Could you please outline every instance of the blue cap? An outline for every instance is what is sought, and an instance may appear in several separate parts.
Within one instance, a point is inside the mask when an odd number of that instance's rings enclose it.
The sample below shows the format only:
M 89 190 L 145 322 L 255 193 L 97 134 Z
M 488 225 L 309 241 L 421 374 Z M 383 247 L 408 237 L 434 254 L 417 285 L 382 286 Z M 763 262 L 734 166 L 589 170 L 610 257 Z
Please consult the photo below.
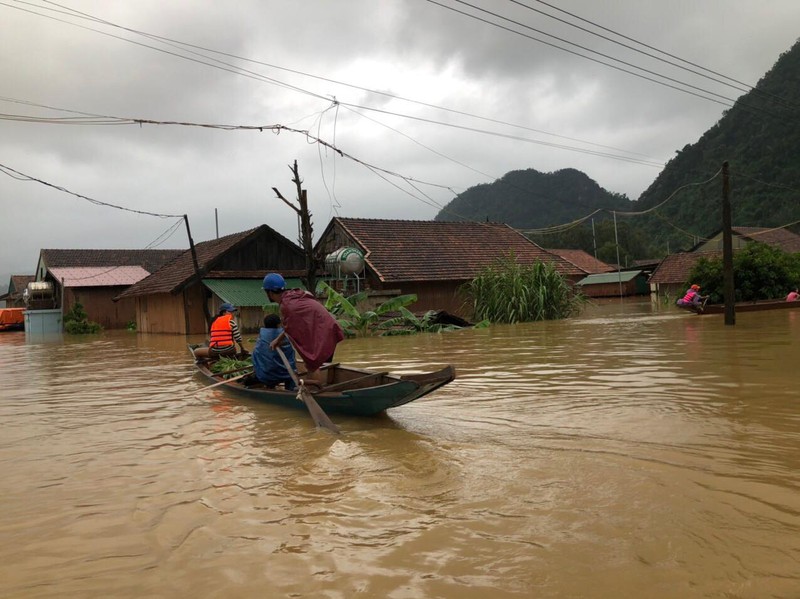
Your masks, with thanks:
M 282 291 L 285 287 L 285 281 L 283 277 L 279 274 L 275 273 L 269 273 L 264 277 L 263 282 L 263 289 L 267 291 Z
M 237 310 L 236 309 L 232 304 L 228 303 L 225 303 L 221 304 L 219 310 L 221 311 L 230 312 L 234 312 Z

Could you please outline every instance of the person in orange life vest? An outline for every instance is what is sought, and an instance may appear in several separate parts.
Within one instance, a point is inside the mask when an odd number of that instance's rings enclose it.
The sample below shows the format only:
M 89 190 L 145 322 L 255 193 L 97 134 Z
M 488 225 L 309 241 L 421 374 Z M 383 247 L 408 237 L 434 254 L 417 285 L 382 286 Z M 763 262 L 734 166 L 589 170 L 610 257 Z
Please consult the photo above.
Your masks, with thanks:
M 203 358 L 236 355 L 236 344 L 238 344 L 242 354 L 248 354 L 244 347 L 242 337 L 237 324 L 233 317 L 236 308 L 229 303 L 223 303 L 220 307 L 218 314 L 212 322 L 210 330 L 210 339 L 208 347 L 202 347 L 194 350 L 195 358 Z
M 336 345 L 345 337 L 342 329 L 336 320 L 311 293 L 298 289 L 285 290 L 285 282 L 283 277 L 276 273 L 268 273 L 263 280 L 263 287 L 270 301 L 278 303 L 284 331 L 270 343 L 271 349 L 276 350 L 287 336 L 304 361 L 308 374 L 312 376 L 326 362 L 332 362 Z
M 702 301 L 706 299 L 709 296 L 703 296 L 699 294 L 700 289 L 700 285 L 693 284 L 687 291 L 683 298 L 677 300 L 676 305 L 698 312 L 702 312 Z

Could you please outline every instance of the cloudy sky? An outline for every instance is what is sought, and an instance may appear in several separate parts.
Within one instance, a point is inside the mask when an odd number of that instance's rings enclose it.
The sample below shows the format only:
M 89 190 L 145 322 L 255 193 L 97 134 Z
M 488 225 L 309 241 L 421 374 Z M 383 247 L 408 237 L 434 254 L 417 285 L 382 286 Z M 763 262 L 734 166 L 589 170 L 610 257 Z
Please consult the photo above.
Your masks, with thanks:
M 296 197 L 288 165 L 297 160 L 318 235 L 333 216 L 429 220 L 459 192 L 517 169 L 581 169 L 605 188 L 636 200 L 678 148 L 693 142 L 796 41 L 800 19 L 798 0 L 670 0 L 548 0 L 231 0 L 116 1 L 100 0 L 0 0 L 0 237 L 0 289 L 13 274 L 33 273 L 40 248 L 187 248 L 184 228 L 167 237 L 177 220 L 121 211 L 57 190 L 55 186 L 100 202 L 143 212 L 189 216 L 195 242 L 216 236 L 215 208 L 220 236 L 266 223 L 293 241 L 298 238 L 296 216 L 271 190 L 275 186 L 288 198 Z M 155 121 L 163 124 L 138 124 L 126 119 Z

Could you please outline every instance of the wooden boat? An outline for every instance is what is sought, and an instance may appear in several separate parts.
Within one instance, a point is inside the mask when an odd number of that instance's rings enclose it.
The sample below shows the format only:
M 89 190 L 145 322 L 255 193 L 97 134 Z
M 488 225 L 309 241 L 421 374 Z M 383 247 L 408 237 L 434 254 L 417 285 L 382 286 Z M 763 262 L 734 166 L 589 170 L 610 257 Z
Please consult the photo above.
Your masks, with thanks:
M 738 302 L 734 304 L 735 312 L 751 312 L 773 310 L 780 310 L 796 308 L 800 308 L 800 301 L 770 300 L 758 300 L 760 301 L 742 302 Z M 724 304 L 710 304 L 705 306 L 702 314 L 723 314 L 725 310 Z
M 455 379 L 455 371 L 451 365 L 429 373 L 401 375 L 355 368 L 334 363 L 325 365 L 317 372 L 319 387 L 309 386 L 315 400 L 326 413 L 340 413 L 354 415 L 376 415 L 388 409 L 407 404 L 432 392 Z M 221 384 L 220 388 L 234 392 L 238 395 L 277 404 L 305 409 L 304 405 L 297 397 L 297 391 L 287 391 L 280 387 L 269 389 L 261 384 L 246 386 L 241 379 Z M 219 383 L 223 380 L 219 374 L 214 374 L 210 369 L 213 361 L 196 361 L 196 368 L 210 382 Z M 190 346 L 190 350 L 194 358 L 194 347 Z

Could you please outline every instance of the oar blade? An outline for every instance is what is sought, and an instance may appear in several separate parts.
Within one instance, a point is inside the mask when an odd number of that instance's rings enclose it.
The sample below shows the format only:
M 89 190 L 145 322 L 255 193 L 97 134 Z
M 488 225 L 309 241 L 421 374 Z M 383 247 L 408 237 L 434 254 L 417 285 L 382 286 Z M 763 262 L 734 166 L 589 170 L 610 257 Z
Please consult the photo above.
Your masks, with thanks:
M 299 396 L 306 406 L 312 418 L 317 426 L 326 429 L 335 434 L 340 434 L 341 430 L 336 424 L 332 422 L 316 401 L 307 388 L 302 384 L 300 388 Z

